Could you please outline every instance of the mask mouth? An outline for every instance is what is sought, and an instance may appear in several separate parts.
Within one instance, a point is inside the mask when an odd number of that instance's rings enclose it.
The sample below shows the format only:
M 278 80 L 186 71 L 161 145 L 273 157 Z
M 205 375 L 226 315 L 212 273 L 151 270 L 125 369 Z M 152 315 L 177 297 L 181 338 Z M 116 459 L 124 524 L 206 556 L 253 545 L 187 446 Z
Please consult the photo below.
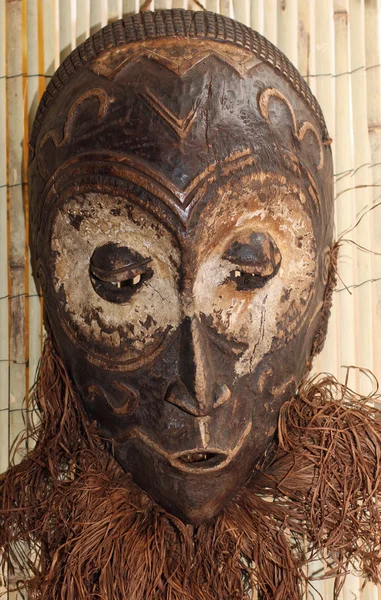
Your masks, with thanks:
M 250 421 L 241 435 L 234 448 L 227 452 L 217 447 L 201 448 L 197 448 L 189 450 L 185 450 L 178 453 L 171 453 L 164 449 L 163 446 L 152 440 L 151 437 L 137 427 L 133 427 L 119 437 L 115 442 L 119 445 L 134 439 L 138 440 L 150 448 L 155 453 L 159 454 L 169 462 L 172 466 L 181 471 L 194 474 L 199 473 L 218 471 L 230 464 L 241 450 L 252 429 L 252 422 Z
M 178 456 L 177 456 L 176 460 L 183 465 L 189 468 L 201 468 L 206 469 L 215 467 L 227 460 L 228 455 L 224 453 L 214 452 L 202 450 L 193 450 L 195 451 L 186 452 Z

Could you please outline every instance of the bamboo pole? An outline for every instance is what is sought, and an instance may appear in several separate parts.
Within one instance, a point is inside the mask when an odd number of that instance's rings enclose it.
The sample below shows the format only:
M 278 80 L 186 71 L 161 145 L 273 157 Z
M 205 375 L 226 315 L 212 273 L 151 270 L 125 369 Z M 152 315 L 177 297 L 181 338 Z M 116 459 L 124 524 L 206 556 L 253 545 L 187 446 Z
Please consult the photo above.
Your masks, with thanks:
M 155 0 L 155 8 L 156 10 L 163 9 L 167 9 L 172 8 L 172 1 L 170 0 Z
M 72 49 L 72 3 L 68 1 L 64 3 L 59 1 L 59 9 L 58 13 L 59 17 L 59 35 L 60 57 L 60 62 L 62 62 L 70 53 Z
M 278 4 L 277 0 L 266 0 L 264 15 L 264 30 L 263 32 L 265 37 L 270 40 L 273 44 L 277 45 L 278 33 L 278 20 L 277 16 L 278 12 Z
M 280 0 L 277 16 L 277 22 L 278 38 L 277 43 L 279 48 L 282 50 L 296 67 L 298 63 L 298 0 Z
M 176 8 L 187 9 L 188 7 L 188 0 L 173 0 L 172 4 L 172 8 Z
M 328 600 L 329 597 L 325 595 L 326 583 L 324 579 L 320 579 L 324 576 L 325 566 L 325 562 L 321 559 L 317 559 L 312 562 L 314 563 L 309 565 L 308 570 L 309 576 L 314 578 L 313 585 L 308 585 L 306 591 L 304 600 L 317 600 L 322 597 L 324 600 Z
M 315 76 L 315 90 L 317 98 L 322 108 L 331 137 L 335 140 L 335 87 L 332 75 L 335 69 L 335 34 L 333 16 L 333 0 L 320 0 L 315 3 L 313 19 L 315 24 L 315 72 L 310 74 Z M 339 326 L 337 304 L 338 299 L 335 294 L 325 347 L 314 370 L 318 372 L 324 371 L 331 372 L 338 375 L 339 365 L 338 340 Z M 325 599 L 333 598 L 333 579 L 326 579 L 314 584 L 317 590 Z M 335 158 L 335 141 L 331 146 L 333 154 Z
M 266 8 L 266 0 L 256 0 L 251 2 L 250 21 L 249 25 L 255 30 L 262 34 L 263 34 L 264 30 L 264 16 Z
M 116 21 L 117 20 L 121 18 L 122 18 L 123 10 L 123 0 L 108 0 L 107 13 L 107 18 L 108 22 Z
M 91 0 L 90 5 L 90 33 L 91 35 L 107 24 L 107 0 Z
M 371 170 L 373 185 L 381 186 L 381 67 L 381 26 L 380 22 L 381 6 L 380 0 L 368 0 L 365 4 L 365 45 L 366 63 L 367 101 L 368 127 L 372 166 Z M 381 368 L 381 260 L 378 256 L 374 258 L 374 282 L 371 287 L 373 294 L 373 345 L 374 367 L 375 374 L 380 376 Z M 372 212 L 371 221 L 371 241 L 372 249 L 381 252 L 381 229 L 380 225 L 381 213 L 381 208 L 377 208 Z M 372 194 L 373 207 L 381 201 L 381 187 L 374 187 Z
M 346 581 L 342 592 L 340 595 L 340 600 L 360 600 L 360 588 L 361 582 L 360 578 L 352 574 L 347 574 Z
M 353 119 L 352 125 L 354 145 L 354 158 L 355 174 L 344 178 L 346 185 L 367 186 L 372 185 L 372 172 L 367 168 L 361 168 L 361 165 L 370 164 L 371 158 L 368 130 L 367 113 L 364 109 L 367 105 L 366 80 L 366 73 L 362 67 L 365 65 L 365 35 L 364 0 L 349 0 L 350 34 L 350 65 L 352 85 Z M 353 289 L 356 301 L 355 337 L 356 341 L 357 365 L 369 369 L 374 370 L 372 344 L 373 329 L 371 284 L 369 283 Z M 370 187 L 356 189 L 355 196 L 356 222 L 360 214 L 363 218 L 354 231 L 356 242 L 361 246 L 368 248 L 371 237 L 371 222 L 372 214 L 368 212 L 372 204 L 372 196 Z M 374 263 L 371 255 L 361 251 L 355 250 L 356 284 L 373 279 Z M 369 381 L 367 376 L 358 372 L 358 391 L 365 394 L 369 393 Z
M 363 579 L 361 579 L 360 582 L 360 591 L 359 600 L 379 600 L 379 595 L 378 586 L 377 586 L 371 582 L 367 582 Z M 350 596 L 347 597 L 350 599 Z
M 10 418 L 9 427 L 10 447 L 13 444 L 18 434 L 23 428 L 23 402 L 27 385 L 26 377 L 25 352 L 26 348 L 25 333 L 25 279 L 26 275 L 25 262 L 25 226 L 23 184 L 24 171 L 23 158 L 24 123 L 23 119 L 24 109 L 24 95 L 22 71 L 23 63 L 23 55 L 22 0 L 7 3 L 8 42 L 7 74 L 9 78 L 7 83 L 8 123 L 7 133 L 8 195 L 9 259 L 10 300 L 9 304 L 10 332 L 9 342 L 10 366 Z
M 90 24 L 89 20 L 90 4 L 90 0 L 77 0 L 76 11 L 76 45 L 78 45 L 86 40 L 90 35 Z M 122 7 L 123 10 L 123 4 Z
M 41 0 L 42 4 L 42 22 L 41 26 L 43 42 L 44 72 L 47 84 L 50 76 L 52 76 L 54 72 L 59 65 L 59 46 L 56 45 L 56 37 L 58 25 L 58 15 L 56 9 L 56 4 L 55 0 Z M 41 44 L 41 31 L 40 33 L 39 42 Z
M 203 0 L 202 4 L 203 4 L 206 9 L 207 10 L 215 12 L 220 12 L 220 0 Z
M 363 579 L 360 584 L 365 586 L 360 590 L 360 600 L 378 600 L 379 596 L 378 595 L 378 591 L 377 586 L 370 582 L 365 582 Z
M 333 140 L 331 147 L 335 165 L 335 151 L 336 143 L 335 126 L 335 80 L 333 76 L 335 69 L 335 35 L 333 15 L 333 0 L 319 0 L 315 5 L 314 21 L 315 25 L 315 58 L 316 72 L 311 74 L 310 80 L 314 74 L 316 95 L 322 108 L 330 135 Z M 338 297 L 334 293 L 333 304 L 326 342 L 322 353 L 318 371 L 331 372 L 338 377 L 340 363 L 338 347 L 339 332 L 338 309 Z
M 246 25 L 250 26 L 250 22 L 251 4 L 250 0 L 234 0 L 233 5 L 234 3 L 234 9 L 235 19 L 240 22 Z
M 1 158 L 0 163 L 0 445 L 0 472 L 4 472 L 8 466 L 9 430 L 9 346 L 8 342 L 9 338 L 8 297 L 9 290 L 8 269 L 8 238 L 7 215 L 7 163 L 6 159 L 7 153 L 7 111 L 6 78 L 7 71 L 6 58 L 6 44 L 7 36 L 5 0 L 0 0 L 0 149 Z M 4 600 L 9 599 L 0 574 L 0 596 L 4 593 Z
M 123 14 L 124 16 L 134 14 L 138 12 L 140 7 L 140 1 L 138 0 L 123 0 Z
M 220 5 L 219 12 L 223 15 L 233 18 L 234 18 L 234 15 L 233 0 L 220 0 Z
M 311 78 L 310 75 L 316 73 L 316 58 L 314 50 L 315 46 L 315 29 L 314 25 L 315 5 L 315 0 L 311 0 L 308 2 L 299 2 L 298 7 L 298 62 L 297 67 L 312 89 L 312 91 L 315 91 L 315 78 Z
M 354 164 L 354 155 L 352 125 L 352 112 L 351 77 L 348 73 L 350 68 L 349 57 L 349 25 L 348 4 L 347 0 L 335 0 L 334 4 L 335 40 L 336 45 L 335 64 L 336 76 L 335 80 L 336 90 L 336 124 L 337 128 L 336 145 L 336 172 L 340 173 L 352 168 Z M 338 268 L 343 283 L 339 283 L 340 351 L 340 364 L 341 368 L 339 380 L 343 380 L 346 374 L 345 367 L 356 364 L 355 324 L 356 300 L 355 296 L 348 293 L 344 286 L 351 286 L 356 279 L 355 262 L 355 253 L 353 245 L 347 244 L 340 254 Z M 336 184 L 336 194 L 337 226 L 339 234 L 352 228 L 356 218 L 355 195 L 353 191 L 347 191 L 348 187 L 343 179 L 338 178 Z M 356 388 L 356 378 L 354 370 L 349 373 L 350 380 L 349 384 L 352 388 Z M 354 239 L 353 231 L 347 234 L 347 239 Z

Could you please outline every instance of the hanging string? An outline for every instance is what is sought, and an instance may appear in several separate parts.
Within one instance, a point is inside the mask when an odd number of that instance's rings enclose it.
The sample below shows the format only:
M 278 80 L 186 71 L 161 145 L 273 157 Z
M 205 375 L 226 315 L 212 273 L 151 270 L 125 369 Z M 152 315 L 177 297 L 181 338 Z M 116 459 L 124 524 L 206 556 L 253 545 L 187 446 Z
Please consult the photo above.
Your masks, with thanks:
M 14 299 L 23 297 L 28 298 L 32 298 L 37 297 L 41 298 L 44 297 L 40 294 L 35 294 L 21 293 L 19 294 L 11 295 L 7 295 L 0 297 L 0 300 L 12 300 Z
M 202 10 L 206 12 L 207 12 L 207 10 L 202 4 L 199 0 L 193 0 L 193 3 Z
M 310 77 L 318 78 L 319 77 L 328 77 L 335 78 L 340 77 L 346 75 L 351 75 L 357 72 L 362 71 L 367 71 L 381 66 L 381 62 L 376 64 L 367 66 L 361 66 L 356 68 L 352 70 L 345 71 L 337 74 L 331 73 L 323 73 L 303 75 L 304 78 L 307 79 Z
M 145 0 L 143 4 L 140 8 L 140 12 L 145 12 L 149 10 L 150 9 L 151 1 L 152 0 Z
M 24 78 L 43 77 L 48 79 L 52 79 L 53 75 L 43 74 L 38 73 L 34 74 L 22 73 L 18 73 L 20 74 L 10 75 L 2 75 L 0 76 L 0 80 L 4 79 L 9 80 L 7 79 L 12 79 L 20 77 Z

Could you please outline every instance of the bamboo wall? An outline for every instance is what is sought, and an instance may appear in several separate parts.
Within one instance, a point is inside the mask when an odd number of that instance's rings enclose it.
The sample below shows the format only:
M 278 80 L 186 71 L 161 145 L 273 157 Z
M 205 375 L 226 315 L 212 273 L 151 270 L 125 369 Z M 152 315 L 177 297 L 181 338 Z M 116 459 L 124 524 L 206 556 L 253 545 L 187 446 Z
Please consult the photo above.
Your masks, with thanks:
M 381 251 L 381 70 L 381 0 L 203 0 L 204 8 L 232 16 L 262 33 L 284 51 L 305 77 L 322 106 L 333 142 L 335 169 L 337 234 L 373 252 L 365 252 L 349 241 L 343 244 L 339 265 L 340 280 L 336 291 L 328 338 L 323 354 L 317 359 L 316 370 L 330 371 L 343 380 L 346 366 L 355 365 L 370 369 L 381 379 L 381 256 L 374 253 Z M 0 0 L 0 473 L 6 469 L 12 444 L 19 431 L 25 426 L 28 409 L 28 390 L 33 383 L 42 343 L 41 303 L 31 278 L 28 253 L 27 142 L 38 101 L 54 71 L 73 48 L 102 26 L 140 8 L 140 0 Z M 381 591 L 369 584 L 361 591 L 362 582 L 351 574 L 342 594 L 342 600 L 381 600 Z M 154 0 L 149 8 L 195 8 L 194 2 L 186 0 Z M 369 378 L 354 370 L 350 376 L 352 385 L 360 391 L 370 392 Z M 332 581 L 316 583 L 316 589 L 327 600 L 332 598 Z

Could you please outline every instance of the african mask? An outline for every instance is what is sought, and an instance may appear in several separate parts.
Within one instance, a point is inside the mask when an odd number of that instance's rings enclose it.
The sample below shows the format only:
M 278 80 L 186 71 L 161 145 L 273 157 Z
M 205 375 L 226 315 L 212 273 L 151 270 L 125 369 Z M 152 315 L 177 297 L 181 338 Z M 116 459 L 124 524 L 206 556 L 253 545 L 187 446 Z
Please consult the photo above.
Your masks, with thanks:
M 315 98 L 290 62 L 264 38 L 241 25 L 212 14 L 168 11 L 144 15 L 108 27 L 77 49 L 59 69 L 39 109 L 31 143 L 30 176 L 33 256 L 45 299 L 47 323 L 86 412 L 104 438 L 110 441 L 117 461 L 158 504 L 187 523 L 197 525 L 213 517 L 245 483 L 274 438 L 280 406 L 292 397 L 306 372 L 326 315 L 323 309 L 331 254 L 333 221 L 332 160 L 324 120 Z
M 334 284 L 337 245 L 333 245 L 333 180 L 330 141 L 320 108 L 307 85 L 283 54 L 254 31 L 220 15 L 174 10 L 136 15 L 107 26 L 72 53 L 55 74 L 40 103 L 30 143 L 29 185 L 33 268 L 43 294 L 48 335 L 32 400 L 40 412 L 40 422 L 33 431 L 35 445 L 26 457 L 0 477 L 0 563 L 5 574 L 16 568 L 15 587 L 27 589 L 31 600 L 217 600 L 249 600 L 257 591 L 261 600 L 302 600 L 308 578 L 306 564 L 323 550 L 329 559 L 330 574 L 336 576 L 335 599 L 353 562 L 373 581 L 379 581 L 381 415 L 331 376 L 307 379 L 312 359 L 324 342 Z

